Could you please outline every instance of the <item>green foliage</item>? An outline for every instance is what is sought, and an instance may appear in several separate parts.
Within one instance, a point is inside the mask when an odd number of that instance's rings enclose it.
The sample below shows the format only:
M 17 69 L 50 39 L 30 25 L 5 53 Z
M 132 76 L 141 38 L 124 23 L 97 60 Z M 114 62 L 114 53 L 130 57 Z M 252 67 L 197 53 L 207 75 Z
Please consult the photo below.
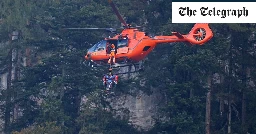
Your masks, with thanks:
M 221 117 L 219 114 L 218 99 L 230 97 L 234 103 L 234 113 L 241 114 L 241 94 L 244 90 L 246 93 L 248 89 L 245 89 L 245 68 L 249 68 L 254 70 L 251 63 L 254 63 L 254 46 L 253 48 L 254 39 L 252 35 L 252 31 L 255 31 L 254 25 L 240 24 L 229 25 L 225 24 L 219 24 L 217 25 L 210 25 L 214 32 L 214 38 L 203 46 L 186 46 L 179 43 L 175 44 L 175 46 L 160 46 L 153 51 L 145 61 L 146 70 L 141 77 L 146 79 L 146 85 L 148 88 L 152 86 L 160 90 L 167 98 L 162 110 L 159 111 L 165 114 L 168 113 L 166 117 L 158 119 L 154 129 L 151 130 L 152 133 L 160 132 L 175 133 L 204 133 L 204 127 L 198 127 L 204 124 L 205 95 L 206 89 L 205 88 L 207 77 L 210 73 L 216 73 L 220 74 L 222 83 L 213 83 L 212 114 L 212 132 L 227 132 L 227 115 L 228 113 L 225 108 Z M 240 125 L 241 121 L 239 115 L 233 115 L 232 118 L 233 131 L 241 132 Z M 180 26 L 181 30 L 186 30 L 189 26 L 181 26 L 177 23 L 175 27 Z M 227 71 L 231 68 L 233 73 L 232 77 Z M 250 112 L 246 114 L 250 117 Z M 229 63 L 230 68 L 226 67 Z M 171 28 L 167 24 L 166 27 Z
M 203 124 L 202 120 L 204 120 L 204 116 L 205 98 L 203 90 L 199 83 L 188 83 L 190 82 L 186 83 L 171 85 L 169 89 L 164 91 L 168 97 L 166 101 L 167 103 L 160 108 L 160 118 L 156 119 L 157 122 L 155 126 L 150 132 L 153 133 L 164 131 L 168 133 L 174 133 L 172 134 L 179 133 L 204 133 L 204 127 L 201 125 Z
M 55 125 L 57 124 L 54 122 L 46 122 L 45 124 L 33 126 L 29 127 L 30 128 L 23 129 L 19 132 L 15 131 L 16 132 L 12 132 L 12 134 L 47 134 L 45 133 L 52 134 L 61 134 L 61 128 Z
M 31 59 L 32 65 L 28 67 L 20 68 L 21 79 L 12 81 L 10 109 L 18 107 L 22 115 L 11 122 L 10 129 L 14 134 L 31 133 L 110 133 L 140 133 L 125 119 L 114 118 L 114 111 L 106 101 L 100 96 L 101 84 L 101 77 L 105 70 L 88 68 L 84 63 L 84 55 L 87 49 L 92 45 L 110 34 L 103 31 L 70 31 L 62 29 L 73 27 L 110 27 L 119 28 L 121 25 L 107 1 L 95 0 L 86 1 L 82 0 L 68 0 L 64 1 L 56 0 L 33 1 L 29 0 L 23 1 L 1 0 L 0 43 L 10 40 L 9 34 L 14 30 L 19 30 L 22 36 L 18 41 L 0 44 L 0 74 L 6 73 L 6 68 L 9 62 L 9 50 L 13 49 L 21 52 L 23 57 Z M 242 92 L 247 94 L 247 112 L 246 126 L 251 134 L 255 131 L 255 93 L 253 87 L 247 86 L 246 81 L 255 82 L 256 76 L 254 64 L 255 60 L 255 24 L 209 24 L 214 32 L 214 38 L 203 46 L 187 46 L 182 43 L 166 44 L 158 47 L 144 60 L 145 72 L 139 74 L 138 78 L 127 80 L 121 80 L 117 88 L 119 94 L 128 94 L 127 89 L 139 89 L 148 94 L 152 93 L 151 89 L 157 89 L 164 97 L 165 102 L 160 106 L 159 113 L 155 126 L 147 133 L 204 133 L 205 117 L 205 108 L 206 78 L 211 74 L 218 73 L 221 77 L 222 83 L 212 83 L 212 99 L 211 124 L 212 132 L 221 133 L 227 133 L 227 107 L 225 103 L 222 116 L 219 111 L 220 97 L 226 101 L 229 96 L 232 101 L 232 119 L 233 131 L 242 133 L 240 116 L 242 111 Z M 120 13 L 129 24 L 142 26 L 150 35 L 161 34 L 168 34 L 172 31 L 178 31 L 185 34 L 191 30 L 192 24 L 171 24 L 171 4 L 169 0 L 142 1 L 132 0 L 128 1 L 120 0 L 115 2 Z M 6 90 L 1 90 L 1 101 L 6 100 Z M 250 79 L 245 76 L 247 68 L 251 69 Z M 25 52 L 27 48 L 31 49 L 32 53 L 28 56 Z M 88 99 L 86 103 L 82 99 L 85 95 Z M 1 107 L 1 111 L 5 111 L 4 103 Z M 141 81 L 146 83 L 142 86 L 138 86 Z M 12 62 L 16 65 L 17 61 Z

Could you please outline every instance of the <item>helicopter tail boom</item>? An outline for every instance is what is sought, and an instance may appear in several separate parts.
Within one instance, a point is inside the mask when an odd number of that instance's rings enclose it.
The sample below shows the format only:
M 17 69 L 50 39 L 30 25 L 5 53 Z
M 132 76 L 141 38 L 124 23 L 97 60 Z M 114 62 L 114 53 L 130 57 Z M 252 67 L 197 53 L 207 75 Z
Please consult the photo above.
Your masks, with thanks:
M 162 43 L 167 43 L 180 42 L 184 42 L 189 43 L 193 45 L 202 45 L 211 39 L 213 36 L 212 30 L 209 28 L 208 23 L 198 23 L 194 25 L 194 26 L 188 34 L 184 35 L 183 35 L 178 32 L 172 32 L 173 35 L 171 36 L 156 36 L 153 38 L 156 42 L 157 44 Z

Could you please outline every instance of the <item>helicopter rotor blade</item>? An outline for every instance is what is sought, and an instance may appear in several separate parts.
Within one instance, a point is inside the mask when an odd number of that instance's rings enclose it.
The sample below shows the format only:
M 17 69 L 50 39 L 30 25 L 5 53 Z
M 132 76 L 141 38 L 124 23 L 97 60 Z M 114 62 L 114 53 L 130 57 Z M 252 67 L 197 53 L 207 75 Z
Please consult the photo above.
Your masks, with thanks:
M 76 30 L 106 30 L 111 32 L 115 32 L 117 30 L 114 28 L 67 28 L 65 29 Z
M 112 1 L 113 0 L 108 0 L 109 3 L 115 13 L 120 21 L 124 24 L 125 28 L 128 28 L 128 24 L 125 22 L 123 18 L 118 11 L 116 7 Z

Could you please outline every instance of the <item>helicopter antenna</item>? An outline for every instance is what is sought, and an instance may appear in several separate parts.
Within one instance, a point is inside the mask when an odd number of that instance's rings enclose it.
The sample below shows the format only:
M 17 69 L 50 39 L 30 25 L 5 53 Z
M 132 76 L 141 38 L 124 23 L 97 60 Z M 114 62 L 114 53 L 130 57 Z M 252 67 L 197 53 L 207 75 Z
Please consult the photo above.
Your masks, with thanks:
M 118 11 L 116 7 L 112 1 L 113 0 L 108 0 L 109 3 L 115 13 L 120 21 L 123 23 L 125 28 L 129 28 L 128 24 L 126 23 Z

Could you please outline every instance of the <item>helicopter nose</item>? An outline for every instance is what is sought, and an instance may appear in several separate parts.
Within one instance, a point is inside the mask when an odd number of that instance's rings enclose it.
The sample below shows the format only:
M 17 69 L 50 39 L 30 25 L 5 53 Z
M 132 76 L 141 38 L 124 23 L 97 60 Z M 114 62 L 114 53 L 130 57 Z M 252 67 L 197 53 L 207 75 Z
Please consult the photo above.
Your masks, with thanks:
M 86 60 L 90 60 L 90 54 L 86 54 L 85 57 Z

